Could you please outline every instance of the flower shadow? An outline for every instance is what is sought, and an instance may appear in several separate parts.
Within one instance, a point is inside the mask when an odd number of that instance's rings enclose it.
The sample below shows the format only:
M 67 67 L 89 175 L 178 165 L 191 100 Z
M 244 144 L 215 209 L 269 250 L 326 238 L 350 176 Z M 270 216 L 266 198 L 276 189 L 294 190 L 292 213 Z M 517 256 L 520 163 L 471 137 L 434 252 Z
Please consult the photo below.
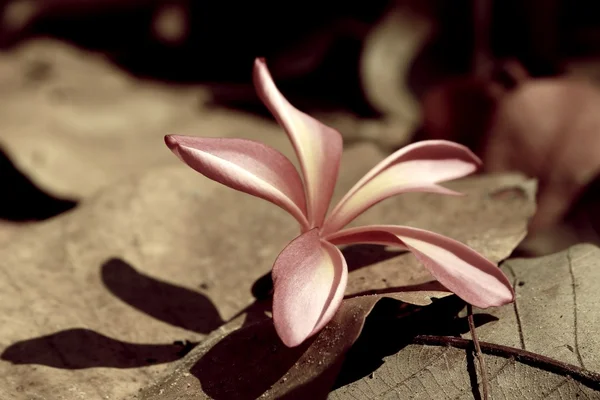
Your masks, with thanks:
M 52 334 L 18 342 L 10 346 L 2 353 L 1 358 L 14 364 L 32 364 L 43 365 L 63 369 L 81 369 L 98 367 L 119 368 L 133 368 L 170 362 L 179 359 L 189 352 L 197 344 L 186 341 L 176 341 L 171 344 L 139 344 L 125 342 L 105 336 L 90 329 L 76 328 L 60 331 Z
M 449 296 L 435 301 L 431 305 L 421 308 L 416 312 L 404 313 L 401 318 L 391 319 L 390 315 L 397 311 L 399 301 L 389 298 L 383 298 L 367 318 L 363 331 L 348 353 L 333 389 L 341 387 L 368 376 L 380 367 L 384 363 L 383 358 L 397 353 L 407 346 L 414 343 L 415 337 L 423 335 L 458 337 L 462 334 L 469 332 L 469 328 L 467 318 L 458 316 L 465 306 L 464 301 L 455 296 Z M 473 315 L 476 328 L 498 319 L 494 316 L 484 313 L 479 313 Z M 467 364 L 467 368 L 471 373 L 472 366 Z
M 190 369 L 190 373 L 199 380 L 206 395 L 216 400 L 251 399 L 257 398 L 283 377 L 309 348 L 315 339 L 313 337 L 296 348 L 287 348 L 278 337 L 273 324 L 269 320 L 257 323 L 252 324 L 231 333 L 215 345 Z
M 155 279 L 140 273 L 122 259 L 113 258 L 105 262 L 101 268 L 102 281 L 108 290 L 118 298 L 133 307 L 157 319 L 190 331 L 206 334 L 221 326 L 224 322 L 217 310 L 209 298 L 198 292 Z
M 172 343 L 160 344 L 140 344 L 121 341 L 84 328 L 72 328 L 48 335 L 17 342 L 5 349 L 0 358 L 15 364 L 36 364 L 65 369 L 77 369 L 97 367 L 124 368 L 132 368 L 174 361 L 184 356 L 197 344 L 179 338 Z M 194 332 L 205 333 L 213 331 L 224 323 L 212 302 L 203 294 L 152 278 L 137 271 L 130 265 L 121 259 L 111 258 L 101 265 L 102 280 L 108 290 L 124 302 L 156 319 Z
M 458 314 L 464 307 L 465 303 L 455 296 L 443 298 L 426 307 L 413 306 L 390 298 L 386 298 L 384 294 L 368 317 L 357 341 L 349 332 L 358 327 L 356 309 L 345 309 L 350 318 L 340 318 L 342 324 L 324 331 L 296 348 L 286 348 L 278 338 L 272 323 L 268 320 L 248 325 L 231 333 L 212 346 L 188 371 L 199 380 L 204 394 L 216 400 L 243 399 L 258 398 L 269 389 L 269 396 L 283 399 L 326 398 L 332 387 L 340 387 L 367 376 L 381 365 L 384 357 L 399 351 L 419 335 L 434 335 L 456 336 L 469 330 L 466 318 L 460 318 Z M 482 325 L 496 318 L 486 314 L 476 314 L 476 325 Z M 419 290 L 419 288 L 409 288 L 405 290 Z M 405 288 L 396 288 L 399 292 Z

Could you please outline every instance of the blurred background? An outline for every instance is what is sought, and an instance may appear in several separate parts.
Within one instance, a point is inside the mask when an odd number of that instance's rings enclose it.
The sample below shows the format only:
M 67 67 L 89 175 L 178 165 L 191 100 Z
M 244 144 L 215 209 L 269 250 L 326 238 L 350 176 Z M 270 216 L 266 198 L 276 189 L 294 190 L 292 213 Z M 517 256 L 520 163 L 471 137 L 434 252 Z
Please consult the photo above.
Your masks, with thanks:
M 532 233 L 521 251 L 525 254 L 542 254 L 558 250 L 578 241 L 598 241 L 599 222 L 597 185 L 600 161 L 600 3 L 593 0 L 568 1 L 562 0 L 427 0 L 355 2 L 206 2 L 186 0 L 0 0 L 0 222 L 0 229 L 22 222 L 43 220 L 62 213 L 122 174 L 134 172 L 172 156 L 163 150 L 162 136 L 175 130 L 212 137 L 232 128 L 219 115 L 270 118 L 250 85 L 254 57 L 265 56 L 277 84 L 293 104 L 342 131 L 347 145 L 366 140 L 389 152 L 414 140 L 447 139 L 468 145 L 483 158 L 487 172 L 518 171 L 539 179 L 539 210 L 532 222 Z M 208 131 L 193 131 L 196 123 Z

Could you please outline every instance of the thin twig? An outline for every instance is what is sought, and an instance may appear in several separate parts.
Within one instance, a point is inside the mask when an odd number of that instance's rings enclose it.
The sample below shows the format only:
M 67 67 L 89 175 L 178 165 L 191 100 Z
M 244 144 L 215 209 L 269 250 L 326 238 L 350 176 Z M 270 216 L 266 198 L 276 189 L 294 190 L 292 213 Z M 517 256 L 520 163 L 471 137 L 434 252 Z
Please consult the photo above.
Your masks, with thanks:
M 478 360 L 480 370 L 481 378 L 481 383 L 483 400 L 489 400 L 489 384 L 487 370 L 485 362 L 477 335 L 473 317 L 472 307 L 471 304 L 467 304 L 467 315 L 468 323 L 471 335 L 475 349 L 475 353 Z
M 571 378 L 595 390 L 600 390 L 600 374 L 585 369 L 571 364 L 566 363 L 538 354 L 517 348 L 485 342 L 479 342 L 480 348 L 483 354 L 487 354 L 514 360 L 533 367 Z M 447 346 L 462 349 L 468 349 L 472 345 L 472 341 L 458 337 L 427 335 L 418 335 L 413 338 L 412 343 L 417 344 L 435 346 Z

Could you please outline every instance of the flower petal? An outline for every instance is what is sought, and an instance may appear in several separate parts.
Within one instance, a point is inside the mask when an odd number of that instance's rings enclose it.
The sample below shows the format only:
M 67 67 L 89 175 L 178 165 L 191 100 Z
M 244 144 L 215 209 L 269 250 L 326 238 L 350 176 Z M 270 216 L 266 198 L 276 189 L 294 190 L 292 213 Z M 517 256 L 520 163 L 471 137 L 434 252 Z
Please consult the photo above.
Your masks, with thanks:
M 508 279 L 496 265 L 466 245 L 453 239 L 425 230 L 401 226 L 370 226 L 348 229 L 329 236 L 327 240 L 334 244 L 364 243 L 391 244 L 395 241 L 397 245 L 408 248 L 439 282 L 467 302 L 481 308 L 503 305 L 514 301 L 514 291 Z
M 166 135 L 165 140 L 168 147 L 187 165 L 209 178 L 234 189 L 265 199 L 279 206 L 294 216 L 302 226 L 302 231 L 306 231 L 308 227 L 303 187 L 301 179 L 293 165 L 283 154 L 268 146 L 258 142 L 243 139 L 221 138 L 207 138 L 173 135 Z
M 329 234 L 338 231 L 367 209 L 377 203 L 397 194 L 408 192 L 430 192 L 451 195 L 461 195 L 460 193 L 441 187 L 437 183 L 462 177 L 474 172 L 480 164 L 480 160 L 469 150 L 463 146 L 452 142 L 440 140 L 432 140 L 414 143 L 399 150 L 382 161 L 361 179 L 345 196 L 334 209 L 328 218 L 323 228 L 323 234 Z
M 321 241 L 316 228 L 301 235 L 292 241 L 279 255 L 274 265 L 272 273 L 274 284 L 273 307 L 273 317 L 276 330 L 283 343 L 289 347 L 297 346 L 309 337 L 321 330 L 332 318 L 341 304 L 346 286 L 348 273 L 346 263 L 341 253 L 336 247 L 329 243 Z
M 343 145 L 341 136 L 338 131 L 327 126 L 292 106 L 279 91 L 274 83 L 264 60 L 259 58 L 254 61 L 254 83 L 259 96 L 289 136 L 301 165 L 306 187 L 308 217 L 311 227 L 321 226 L 326 215 L 338 175 L 339 166 Z

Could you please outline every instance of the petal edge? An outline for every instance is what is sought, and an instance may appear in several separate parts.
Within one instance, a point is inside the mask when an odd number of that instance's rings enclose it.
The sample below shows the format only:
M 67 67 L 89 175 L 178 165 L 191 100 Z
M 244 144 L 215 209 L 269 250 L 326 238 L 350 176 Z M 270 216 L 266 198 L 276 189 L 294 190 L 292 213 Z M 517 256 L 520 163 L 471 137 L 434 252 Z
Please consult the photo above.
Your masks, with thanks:
M 308 227 L 302 182 L 292 163 L 282 154 L 273 148 L 261 143 L 244 139 L 222 138 L 209 138 L 173 135 L 167 135 L 164 140 L 168 147 L 185 163 L 193 169 L 210 179 L 229 187 L 272 202 L 290 213 L 300 224 L 304 232 Z
M 438 185 L 437 183 L 455 179 L 471 174 L 480 166 L 481 162 L 467 147 L 452 142 L 441 140 L 428 140 L 411 144 L 397 151 L 382 161 L 367 173 L 342 199 L 332 211 L 325 223 L 323 230 L 325 235 L 338 231 L 367 209 L 380 202 L 395 195 L 408 192 L 426 192 L 450 195 L 462 195 Z
M 504 305 L 514 301 L 514 291 L 510 282 L 499 267 L 474 250 L 459 241 L 429 231 L 403 226 L 378 225 L 347 229 L 327 237 L 328 240 L 335 244 L 354 242 L 371 243 L 381 244 L 384 240 L 388 245 L 395 240 L 397 245 L 408 248 L 440 283 L 467 302 L 481 308 Z
M 254 66 L 253 80 L 258 95 L 288 135 L 301 165 L 306 191 L 307 214 L 311 228 L 321 226 L 325 218 L 337 179 L 343 146 L 341 135 L 338 131 L 323 124 L 317 120 L 295 108 L 280 92 L 273 81 L 264 59 L 256 58 Z

